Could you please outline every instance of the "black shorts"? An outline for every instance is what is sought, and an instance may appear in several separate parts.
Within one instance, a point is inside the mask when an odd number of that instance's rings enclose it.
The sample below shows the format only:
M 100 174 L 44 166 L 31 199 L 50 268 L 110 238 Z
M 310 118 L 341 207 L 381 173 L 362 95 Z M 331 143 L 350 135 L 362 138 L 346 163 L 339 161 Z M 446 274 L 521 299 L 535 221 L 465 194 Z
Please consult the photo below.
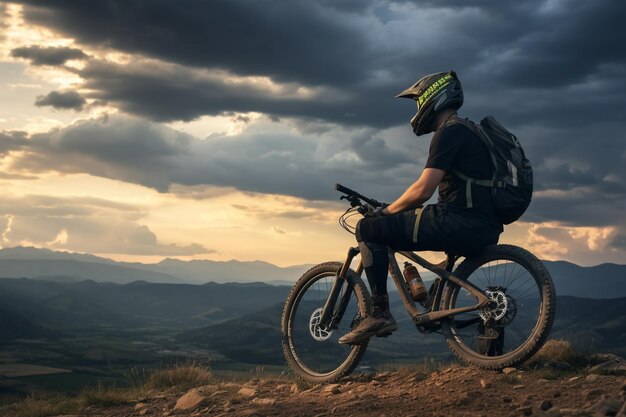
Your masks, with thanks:
M 476 252 L 488 245 L 497 243 L 502 230 L 502 224 L 477 216 L 475 212 L 451 209 L 443 205 L 429 205 L 425 207 L 381 217 L 365 218 L 360 221 L 357 227 L 357 240 L 367 242 L 383 244 L 398 250 L 428 251 L 445 251 L 460 254 L 468 254 Z

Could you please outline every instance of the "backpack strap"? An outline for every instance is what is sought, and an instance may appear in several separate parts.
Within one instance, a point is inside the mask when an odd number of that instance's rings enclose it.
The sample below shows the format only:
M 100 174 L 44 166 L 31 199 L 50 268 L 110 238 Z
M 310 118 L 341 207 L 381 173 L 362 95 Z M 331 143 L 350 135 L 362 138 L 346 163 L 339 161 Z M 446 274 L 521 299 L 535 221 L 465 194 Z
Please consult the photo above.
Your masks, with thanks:
M 466 198 L 467 208 L 473 208 L 472 193 L 472 183 L 480 186 L 492 188 L 496 187 L 500 188 L 504 188 L 506 185 L 504 181 L 500 181 L 481 179 L 476 179 L 468 176 L 464 174 L 459 171 L 451 171 L 461 179 L 466 182 Z
M 462 180 L 466 182 L 466 200 L 467 208 L 473 208 L 472 191 L 472 184 L 490 188 L 505 188 L 507 184 L 503 181 L 496 181 L 495 178 L 490 180 L 473 178 L 466 175 L 459 171 L 451 171 Z M 491 158 L 493 159 L 493 153 L 488 139 L 483 136 L 487 134 L 479 126 L 467 119 L 456 118 L 445 123 L 444 126 L 446 126 L 458 123 L 466 127 L 475 133 L 487 148 Z M 495 161 L 492 161 L 492 170 L 495 170 Z

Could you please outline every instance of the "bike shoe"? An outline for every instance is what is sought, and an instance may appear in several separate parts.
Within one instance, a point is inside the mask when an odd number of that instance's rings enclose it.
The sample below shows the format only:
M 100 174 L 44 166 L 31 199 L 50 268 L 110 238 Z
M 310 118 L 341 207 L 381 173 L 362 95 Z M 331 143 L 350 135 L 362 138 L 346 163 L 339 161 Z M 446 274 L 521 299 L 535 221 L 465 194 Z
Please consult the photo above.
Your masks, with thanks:
M 397 330 L 397 325 L 395 320 L 388 310 L 367 317 L 350 332 L 341 337 L 338 342 L 342 344 L 351 344 L 349 345 L 361 344 L 367 341 L 370 337 L 375 336 L 386 337 L 396 330 Z

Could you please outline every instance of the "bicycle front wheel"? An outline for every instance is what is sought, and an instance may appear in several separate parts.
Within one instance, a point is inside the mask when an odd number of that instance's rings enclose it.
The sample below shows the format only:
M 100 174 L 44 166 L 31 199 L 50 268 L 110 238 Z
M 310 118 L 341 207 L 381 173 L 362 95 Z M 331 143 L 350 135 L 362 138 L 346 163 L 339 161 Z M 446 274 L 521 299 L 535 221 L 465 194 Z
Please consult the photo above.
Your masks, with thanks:
M 449 347 L 460 360 L 487 369 L 498 369 L 519 365 L 532 356 L 544 343 L 551 329 L 555 314 L 556 302 L 555 290 L 549 273 L 541 261 L 525 249 L 511 245 L 494 245 L 486 248 L 479 254 L 464 260 L 454 272 L 455 276 L 480 288 L 492 301 L 492 305 L 479 310 L 456 315 L 442 323 Z M 465 289 L 449 282 L 442 298 L 443 307 L 449 309 L 476 305 L 476 298 Z
M 349 270 L 335 306 L 335 311 L 342 297 L 349 295 L 349 301 L 340 321 L 332 329 L 322 328 L 318 325 L 321 312 L 328 298 L 338 273 L 342 266 L 341 262 L 328 262 L 313 267 L 302 276 L 288 295 L 283 311 L 281 323 L 283 351 L 288 364 L 297 376 L 308 382 L 319 383 L 334 382 L 349 374 L 357 366 L 367 347 L 367 343 L 354 346 L 339 344 L 338 339 L 358 324 L 371 310 L 370 296 L 363 282 L 354 271 Z

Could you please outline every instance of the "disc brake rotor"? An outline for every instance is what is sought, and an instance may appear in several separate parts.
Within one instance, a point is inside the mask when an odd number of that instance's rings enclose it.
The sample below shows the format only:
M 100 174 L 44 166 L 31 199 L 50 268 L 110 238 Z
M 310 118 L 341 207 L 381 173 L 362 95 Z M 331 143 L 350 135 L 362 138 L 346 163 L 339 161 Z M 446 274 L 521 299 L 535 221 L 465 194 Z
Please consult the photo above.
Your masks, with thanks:
M 330 338 L 332 334 L 332 330 L 328 330 L 319 326 L 319 324 L 323 308 L 319 308 L 314 310 L 309 321 L 309 328 L 311 335 L 315 340 L 320 341 L 324 341 Z
M 479 310 L 479 315 L 485 324 L 491 321 L 497 321 L 502 319 L 507 313 L 508 308 L 509 300 L 503 291 L 499 290 L 486 290 L 485 293 L 495 305 L 491 307 L 484 307 Z

